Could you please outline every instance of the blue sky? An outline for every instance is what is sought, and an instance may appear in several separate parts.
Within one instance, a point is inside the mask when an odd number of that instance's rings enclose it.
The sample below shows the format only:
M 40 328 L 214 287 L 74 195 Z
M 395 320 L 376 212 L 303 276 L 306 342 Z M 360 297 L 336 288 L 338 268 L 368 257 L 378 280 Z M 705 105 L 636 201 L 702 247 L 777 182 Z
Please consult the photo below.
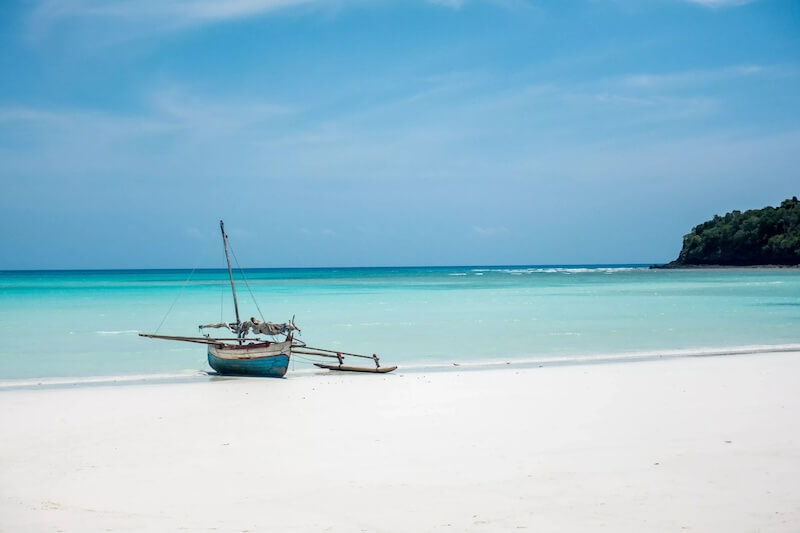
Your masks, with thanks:
M 714 214 L 775 204 L 800 191 L 800 4 L 795 0 L 403 0 L 119 0 L 34 0 L 2 3 L 0 17 L 0 269 L 221 267 L 217 222 L 224 218 L 240 259 L 247 266 L 338 266 L 667 262 L 677 256 L 683 233 Z

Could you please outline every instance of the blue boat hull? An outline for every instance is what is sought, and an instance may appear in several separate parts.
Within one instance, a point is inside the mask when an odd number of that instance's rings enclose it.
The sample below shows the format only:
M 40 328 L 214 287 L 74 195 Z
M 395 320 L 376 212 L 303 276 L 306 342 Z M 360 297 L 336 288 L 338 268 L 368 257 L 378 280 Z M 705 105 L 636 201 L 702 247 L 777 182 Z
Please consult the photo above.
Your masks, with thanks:
M 210 347 L 208 353 L 208 360 L 210 367 L 220 374 L 225 375 L 268 377 L 282 377 L 287 373 L 291 350 L 290 343 L 276 343 L 271 345 Z

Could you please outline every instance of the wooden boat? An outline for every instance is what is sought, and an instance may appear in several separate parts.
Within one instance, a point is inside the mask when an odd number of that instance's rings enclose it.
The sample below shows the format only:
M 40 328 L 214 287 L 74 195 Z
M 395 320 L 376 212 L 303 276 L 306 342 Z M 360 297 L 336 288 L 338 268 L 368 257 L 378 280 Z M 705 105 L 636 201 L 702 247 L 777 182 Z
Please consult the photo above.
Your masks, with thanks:
M 246 375 L 268 377 L 282 377 L 287 373 L 292 347 L 292 340 L 274 343 L 266 342 L 238 345 L 209 345 L 207 355 L 209 364 L 218 374 L 229 375 Z
M 199 329 L 212 328 L 225 328 L 237 336 L 233 338 L 215 338 L 208 335 L 200 337 L 182 337 L 139 333 L 143 337 L 199 343 L 208 345 L 208 364 L 218 373 L 224 375 L 234 375 L 268 377 L 283 377 L 287 372 L 293 346 L 304 346 L 304 343 L 295 341 L 293 337 L 296 327 L 293 321 L 289 323 L 280 323 L 262 322 L 252 317 L 248 320 L 242 321 L 240 317 L 235 284 L 228 249 L 228 237 L 225 231 L 223 221 L 219 221 L 232 293 L 236 320 L 233 322 L 201 325 Z M 277 342 L 260 338 L 260 334 L 271 335 L 285 335 L 285 340 Z M 256 336 L 247 337 L 251 330 Z
M 174 336 L 140 333 L 142 337 L 207 344 L 207 355 L 209 366 L 221 375 L 255 376 L 262 377 L 282 377 L 286 374 L 293 352 L 316 357 L 335 357 L 340 361 L 335 370 L 379 373 L 390 372 L 397 367 L 380 367 L 378 355 L 366 356 L 308 347 L 305 343 L 294 338 L 294 332 L 299 331 L 294 322 L 280 323 L 260 321 L 252 317 L 248 320 L 241 321 L 240 317 L 235 284 L 228 249 L 228 238 L 222 220 L 220 226 L 233 299 L 236 321 L 202 325 L 199 329 L 214 328 L 225 328 L 236 336 L 232 338 L 217 338 L 206 335 L 199 337 Z M 345 356 L 369 358 L 375 362 L 376 368 L 342 365 Z M 278 341 L 272 340 L 277 336 L 283 336 L 284 340 Z M 261 338 L 261 335 L 267 336 L 272 339 Z M 253 336 L 247 336 L 252 332 Z

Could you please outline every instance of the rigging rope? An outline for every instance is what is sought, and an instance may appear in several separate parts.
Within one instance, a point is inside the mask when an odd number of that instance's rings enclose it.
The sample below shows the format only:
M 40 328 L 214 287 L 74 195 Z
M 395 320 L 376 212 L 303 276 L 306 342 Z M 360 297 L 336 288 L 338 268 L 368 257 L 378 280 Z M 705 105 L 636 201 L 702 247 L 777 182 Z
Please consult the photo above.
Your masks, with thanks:
M 228 283 L 224 280 L 219 281 L 220 291 L 220 323 L 226 322 L 224 315 L 224 306 L 225 296 L 228 291 Z M 223 260 L 223 264 L 225 264 L 225 254 L 223 248 L 222 256 Z
M 197 268 L 196 264 L 190 273 L 188 278 L 184 282 L 174 300 L 159 324 L 155 331 L 156 335 L 157 334 L 174 307 L 177 302 L 182 295 L 183 291 L 190 281 Z
M 221 323 L 224 322 L 224 282 L 220 284 L 220 318 L 219 322 Z
M 257 302 L 250 286 L 248 280 L 244 271 L 240 265 L 237 257 L 234 250 L 229 241 L 228 242 L 228 247 L 230 250 L 238 269 L 241 274 L 253 302 L 257 309 L 262 321 L 266 321 L 262 312 Z
M 311 359 L 306 358 L 296 354 L 295 352 L 292 352 L 292 360 L 296 359 L 303 363 L 314 364 L 318 362 L 323 362 L 321 361 L 315 361 Z

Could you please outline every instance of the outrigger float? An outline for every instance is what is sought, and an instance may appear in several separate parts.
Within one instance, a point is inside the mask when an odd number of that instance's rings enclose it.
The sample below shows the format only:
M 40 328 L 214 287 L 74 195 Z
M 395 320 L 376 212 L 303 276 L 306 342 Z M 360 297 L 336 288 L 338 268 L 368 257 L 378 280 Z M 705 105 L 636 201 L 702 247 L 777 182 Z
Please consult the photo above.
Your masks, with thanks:
M 236 336 L 231 338 L 212 337 L 208 334 L 198 337 L 162 335 L 158 334 L 140 333 L 141 337 L 205 344 L 208 348 L 208 364 L 220 375 L 272 377 L 283 377 L 287 371 L 292 354 L 302 354 L 304 359 L 320 368 L 338 371 L 384 373 L 396 370 L 396 366 L 382 367 L 378 356 L 374 354 L 370 356 L 307 346 L 303 341 L 294 338 L 295 331 L 300 331 L 293 319 L 289 322 L 279 323 L 260 321 L 253 317 L 243 322 L 240 317 L 235 284 L 228 249 L 228 238 L 222 220 L 220 226 L 235 310 L 235 321 L 200 325 L 198 329 L 217 328 L 224 328 Z M 346 357 L 371 359 L 376 366 L 363 367 L 343 364 Z M 312 360 L 307 357 L 333 358 L 337 359 L 338 364 L 329 364 Z M 283 336 L 283 340 L 275 341 L 275 336 Z

